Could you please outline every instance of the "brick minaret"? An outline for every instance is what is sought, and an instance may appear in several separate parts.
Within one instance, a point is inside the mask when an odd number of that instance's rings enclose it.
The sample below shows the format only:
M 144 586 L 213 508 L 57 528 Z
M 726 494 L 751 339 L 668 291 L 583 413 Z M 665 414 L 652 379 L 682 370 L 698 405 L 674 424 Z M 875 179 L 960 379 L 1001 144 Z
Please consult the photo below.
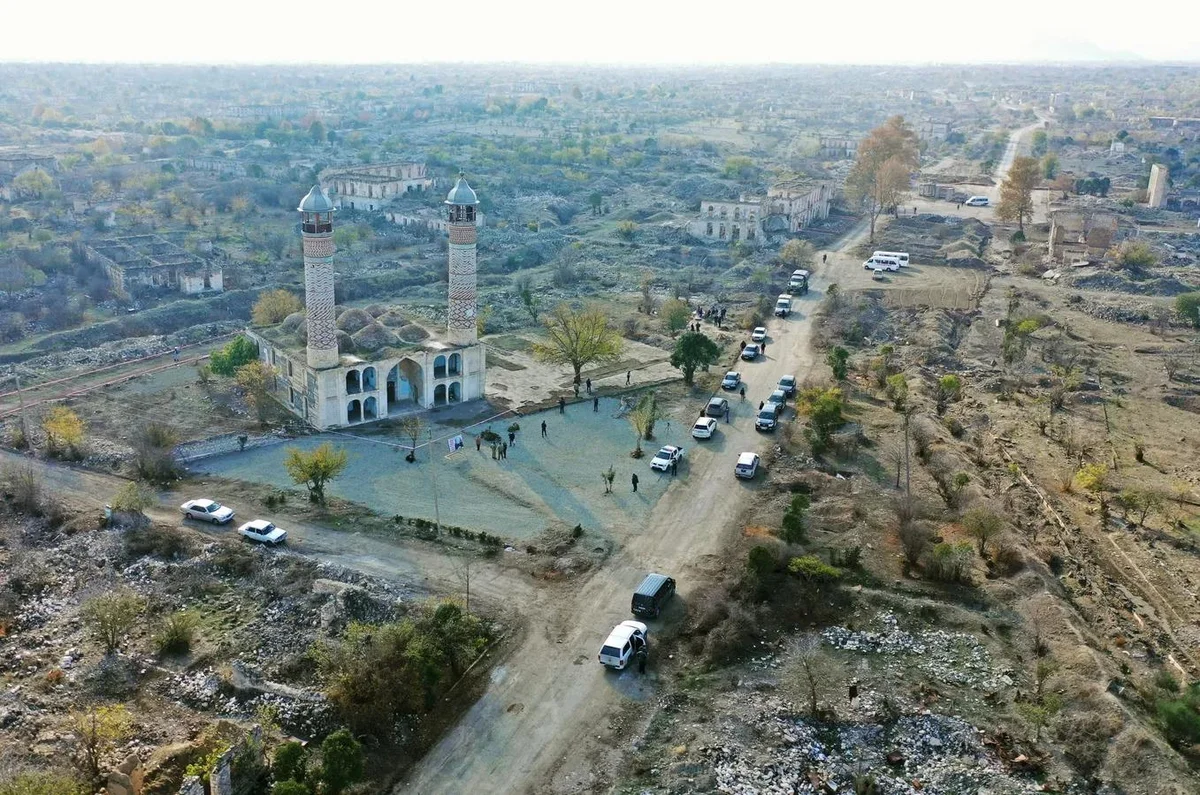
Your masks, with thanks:
M 334 311 L 335 304 L 333 255 L 334 251 L 332 217 L 334 206 L 318 185 L 314 186 L 297 208 L 302 214 L 302 238 L 305 269 L 305 299 L 307 318 L 307 365 L 315 369 L 325 369 L 337 366 L 339 361 Z
M 478 201 L 475 193 L 461 174 L 445 202 L 449 209 L 448 334 L 450 342 L 457 344 L 471 344 L 477 341 L 476 257 L 476 213 Z

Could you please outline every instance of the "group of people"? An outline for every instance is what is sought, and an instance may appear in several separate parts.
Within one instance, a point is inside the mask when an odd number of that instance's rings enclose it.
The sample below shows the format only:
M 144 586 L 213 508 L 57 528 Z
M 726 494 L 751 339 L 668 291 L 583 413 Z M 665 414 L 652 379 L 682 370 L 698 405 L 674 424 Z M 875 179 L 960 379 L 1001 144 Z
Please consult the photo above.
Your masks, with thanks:
M 714 322 L 719 329 L 722 325 L 726 314 L 726 308 L 714 304 L 707 308 L 700 307 L 696 311 L 696 322 L 690 326 L 690 330 L 700 332 L 700 323 L 697 321 L 706 320 L 710 320 Z

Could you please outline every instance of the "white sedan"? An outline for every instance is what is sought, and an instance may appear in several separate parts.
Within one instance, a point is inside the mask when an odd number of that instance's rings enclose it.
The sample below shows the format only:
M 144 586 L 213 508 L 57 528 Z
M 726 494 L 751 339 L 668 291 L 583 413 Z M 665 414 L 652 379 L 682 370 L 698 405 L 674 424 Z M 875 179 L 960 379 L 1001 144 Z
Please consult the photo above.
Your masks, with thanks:
M 767 334 L 767 328 L 759 326 L 754 328 L 751 334 L 751 339 L 753 342 L 760 343 L 766 340 Z
M 671 466 L 681 460 L 683 456 L 683 449 L 675 446 L 668 445 L 662 447 L 655 455 L 651 462 L 651 469 L 665 472 L 669 470 Z
M 186 501 L 180 508 L 185 517 L 210 522 L 214 524 L 222 524 L 227 523 L 234 517 L 235 513 L 231 508 L 222 505 L 210 499 L 203 498 Z
M 693 427 L 691 434 L 695 439 L 708 439 L 712 437 L 717 427 L 717 422 L 713 419 L 709 417 L 704 417 L 697 420 Z
M 287 535 L 286 531 L 277 527 L 272 523 L 266 520 L 256 519 L 242 525 L 239 529 L 239 533 L 248 540 L 274 545 L 282 544 L 286 539 Z

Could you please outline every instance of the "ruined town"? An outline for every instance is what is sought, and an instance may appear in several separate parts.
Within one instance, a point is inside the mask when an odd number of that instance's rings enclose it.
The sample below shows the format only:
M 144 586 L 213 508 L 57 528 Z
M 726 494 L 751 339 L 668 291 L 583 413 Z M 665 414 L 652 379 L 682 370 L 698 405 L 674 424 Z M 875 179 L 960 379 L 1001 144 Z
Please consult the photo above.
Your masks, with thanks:
M 359 65 L 338 58 L 380 37 L 330 21 L 326 48 L 250 56 L 203 35 L 211 57 L 144 49 L 115 21 L 97 34 L 119 54 L 0 58 L 0 795 L 526 795 L 1196 793 L 1200 786 L 1200 67 L 1096 52 L 1006 65 L 942 54 L 932 32 L 912 64 L 872 52 L 859 64 L 731 64 L 699 47 L 685 66 L 648 54 L 603 64 L 535 45 L 479 56 L 445 26 L 416 27 L 444 56 L 383 50 Z M 957 38 L 977 37 L 989 10 L 964 10 Z M 182 13 L 150 31 L 161 41 L 190 36 Z M 58 25 L 45 9 L 24 33 L 50 43 Z M 578 29 L 598 9 L 561 10 Z

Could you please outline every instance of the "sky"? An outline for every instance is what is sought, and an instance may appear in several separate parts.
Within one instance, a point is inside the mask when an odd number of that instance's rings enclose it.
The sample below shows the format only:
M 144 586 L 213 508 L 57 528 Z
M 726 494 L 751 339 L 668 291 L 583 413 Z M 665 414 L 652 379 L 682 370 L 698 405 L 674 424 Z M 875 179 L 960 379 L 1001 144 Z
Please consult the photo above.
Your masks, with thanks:
M 1170 61 L 1200 61 L 1200 4 L 1192 0 L 1003 0 L 758 0 L 754 2 L 699 0 L 494 0 L 355 0 L 336 2 L 264 0 L 206 0 L 196 3 L 144 0 L 11 0 L 6 4 L 0 61 L 183 63 L 452 63 L 485 62 L 626 64 L 883 63 L 982 63 L 1104 59 Z

